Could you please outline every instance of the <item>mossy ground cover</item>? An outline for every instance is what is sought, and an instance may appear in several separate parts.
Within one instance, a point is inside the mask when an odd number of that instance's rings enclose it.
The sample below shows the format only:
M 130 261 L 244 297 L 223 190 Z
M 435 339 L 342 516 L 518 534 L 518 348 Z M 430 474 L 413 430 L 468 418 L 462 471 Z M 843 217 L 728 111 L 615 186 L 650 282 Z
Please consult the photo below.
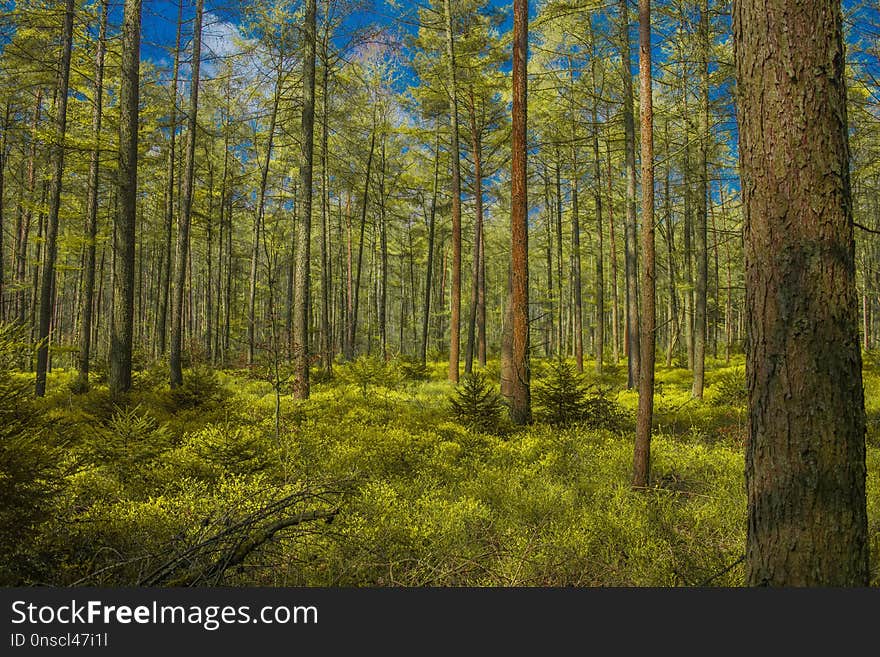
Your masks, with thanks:
M 630 487 L 636 393 L 624 390 L 625 368 L 609 366 L 601 378 L 588 373 L 584 382 L 616 405 L 616 427 L 588 428 L 589 422 L 556 427 L 540 420 L 526 429 L 504 425 L 489 433 L 455 420 L 444 363 L 430 364 L 425 371 L 406 363 L 365 360 L 335 367 L 335 376 L 315 385 L 310 401 L 296 402 L 281 388 L 277 418 L 275 387 L 260 376 L 241 371 L 188 370 L 186 389 L 171 392 L 160 367 L 138 371 L 132 393 L 114 401 L 100 384 L 84 395 L 72 392 L 73 372 L 56 369 L 49 378 L 50 396 L 36 403 L 15 392 L 30 376 L 8 372 L 0 384 L 31 437 L 40 437 L 32 457 L 43 473 L 40 486 L 22 489 L 5 457 L 0 490 L 22 508 L 22 531 L 4 533 L 0 573 L 5 584 L 102 585 L 205 583 L 234 585 L 407 586 L 635 586 L 740 585 L 746 528 L 743 451 L 746 432 L 744 367 L 742 357 L 731 362 L 709 361 L 705 400 L 691 400 L 689 372 L 679 368 L 658 368 L 651 490 L 635 493 Z M 868 498 L 872 555 L 880 552 L 880 378 L 869 356 L 865 372 L 868 418 Z M 549 368 L 535 362 L 536 386 Z M 497 380 L 497 363 L 490 363 L 487 379 Z M 290 518 L 303 521 L 269 531 Z M 874 555 L 873 581 L 880 579 Z

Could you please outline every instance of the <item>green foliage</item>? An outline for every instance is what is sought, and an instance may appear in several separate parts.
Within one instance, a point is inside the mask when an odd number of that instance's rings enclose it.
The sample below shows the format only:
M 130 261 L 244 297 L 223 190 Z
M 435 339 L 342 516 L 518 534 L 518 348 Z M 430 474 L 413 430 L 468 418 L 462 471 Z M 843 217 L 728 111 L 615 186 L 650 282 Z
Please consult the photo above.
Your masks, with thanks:
M 503 424 L 503 406 L 484 372 L 454 389 L 437 375 L 430 381 L 384 390 L 384 404 L 375 404 L 372 382 L 366 394 L 342 381 L 317 387 L 307 403 L 281 397 L 279 439 L 274 430 L 274 395 L 268 382 L 234 376 L 228 399 L 222 405 L 170 412 L 165 391 L 141 389 L 114 401 L 102 387 L 78 396 L 57 385 L 55 395 L 29 408 L 30 377 L 1 373 L 20 387 L 22 397 L 0 404 L 2 436 L 18 411 L 40 450 L 66 436 L 64 454 L 51 447 L 37 497 L 26 486 L 13 489 L 36 500 L 36 505 L 3 498 L 2 526 L 21 529 L 14 537 L 3 533 L 2 574 L 5 582 L 116 586 L 152 582 L 161 585 L 188 583 L 260 586 L 673 586 L 742 584 L 743 565 L 725 571 L 744 551 L 746 501 L 742 485 L 742 442 L 715 439 L 723 431 L 739 430 L 741 413 L 690 400 L 690 378 L 679 370 L 657 369 L 664 388 L 657 398 L 669 409 L 652 441 L 652 488 L 646 492 L 631 491 L 632 436 L 575 422 L 568 428 L 543 422 L 519 431 L 514 441 L 451 419 L 444 401 L 471 386 L 472 407 L 495 409 Z M 331 525 L 320 521 L 280 531 L 234 569 L 216 569 L 238 546 L 258 543 L 270 526 L 296 513 L 340 508 Z M 878 449 L 868 446 L 869 534 L 874 555 L 880 543 Z M 285 506 L 302 489 L 338 491 Z M 615 404 L 632 406 L 638 395 L 621 391 Z M 565 375 L 591 398 L 596 392 L 578 377 Z M 865 378 L 868 393 L 880 389 L 876 375 Z M 553 378 L 549 370 L 536 382 L 535 391 Z M 346 482 L 332 488 L 302 482 Z M 714 384 L 723 370 L 708 371 Z
M 417 381 L 424 381 L 429 379 L 430 375 L 426 364 L 422 363 L 415 359 L 401 358 L 399 362 L 399 368 L 401 376 L 406 380 Z
M 207 365 L 200 364 L 184 372 L 184 380 L 182 385 L 170 391 L 170 398 L 173 409 L 191 409 L 215 406 L 227 399 L 229 394 L 222 384 L 216 371 Z
M 344 364 L 338 368 L 338 374 L 341 380 L 350 385 L 356 386 L 360 391 L 365 399 L 370 388 L 384 388 L 390 390 L 394 389 L 401 383 L 401 376 L 394 364 L 373 356 L 363 355 L 354 360 Z
M 41 420 L 31 395 L 30 382 L 13 374 L 11 365 L 17 358 L 21 335 L 17 328 L 9 325 L 0 325 L 0 585 L 13 585 L 39 571 L 40 565 L 36 562 L 32 543 L 38 535 L 42 524 L 49 518 L 55 496 L 61 484 L 63 456 L 57 441 L 57 435 Z
M 104 426 L 98 426 L 84 447 L 87 460 L 96 466 L 102 466 L 110 470 L 121 480 L 143 476 L 143 471 L 147 464 L 169 446 L 170 438 L 166 427 L 158 423 L 151 414 L 138 404 L 131 407 L 116 406 L 116 410 Z
M 532 395 L 537 417 L 542 421 L 554 427 L 565 427 L 578 424 L 590 429 L 606 429 L 614 431 L 624 430 L 630 420 L 624 409 L 611 399 L 600 389 L 587 383 L 585 377 L 577 372 L 573 364 L 563 359 L 557 359 L 547 364 L 544 376 L 537 380 Z
M 170 452 L 164 460 L 164 464 L 173 470 L 166 475 L 172 480 L 176 475 L 182 477 L 195 475 L 204 480 L 218 480 L 227 473 L 238 475 L 254 474 L 266 470 L 271 462 L 275 450 L 265 431 L 261 427 L 224 424 L 210 424 L 201 429 L 190 433 L 185 436 L 181 445 Z
M 737 367 L 725 370 L 718 375 L 712 387 L 714 392 L 714 399 L 716 403 L 736 407 L 744 407 L 748 401 L 748 392 L 745 379 L 745 367 Z
M 454 417 L 460 424 L 472 430 L 487 433 L 498 433 L 502 428 L 502 420 L 505 407 L 504 402 L 493 386 L 481 372 L 474 372 L 464 376 L 449 399 L 449 403 Z

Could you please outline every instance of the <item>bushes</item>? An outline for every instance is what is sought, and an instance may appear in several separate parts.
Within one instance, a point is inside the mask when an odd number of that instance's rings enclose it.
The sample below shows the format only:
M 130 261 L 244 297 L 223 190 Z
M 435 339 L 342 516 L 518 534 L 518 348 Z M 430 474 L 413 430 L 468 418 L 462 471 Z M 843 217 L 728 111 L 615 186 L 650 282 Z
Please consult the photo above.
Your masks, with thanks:
M 63 454 L 57 442 L 57 435 L 43 422 L 33 401 L 29 380 L 22 379 L 11 373 L 12 365 L 18 354 L 19 347 L 18 332 L 15 328 L 5 325 L 0 327 L 0 585 L 13 585 L 40 575 L 43 567 L 35 557 L 34 543 L 38 538 L 42 525 L 50 516 L 55 498 L 62 482 Z
M 229 393 L 223 386 L 216 371 L 208 366 L 199 364 L 185 373 L 182 385 L 170 391 L 170 398 L 174 410 L 201 408 L 208 406 L 215 406 L 228 399 Z
M 544 376 L 537 381 L 533 389 L 533 399 L 537 418 L 555 427 L 567 427 L 578 423 L 589 429 L 606 429 L 616 431 L 624 430 L 629 422 L 629 416 L 624 409 L 608 397 L 606 393 L 594 386 L 587 384 L 583 375 L 577 373 L 571 363 L 562 359 L 558 359 L 548 364 Z
M 502 415 L 505 409 L 505 404 L 483 374 L 478 372 L 465 375 L 449 400 L 453 416 L 461 424 L 473 430 L 488 433 L 498 433 L 502 428 Z
M 367 398 L 368 390 L 373 387 L 385 388 L 391 390 L 395 389 L 401 381 L 401 376 L 394 364 L 372 356 L 362 355 L 355 360 L 344 364 L 338 368 L 338 374 L 342 381 L 359 389 L 363 397 Z
M 748 401 L 748 391 L 746 386 L 745 373 L 745 367 L 737 367 L 724 370 L 718 375 L 712 387 L 714 391 L 714 399 L 717 404 L 726 405 L 737 407 L 742 407 L 746 405 Z

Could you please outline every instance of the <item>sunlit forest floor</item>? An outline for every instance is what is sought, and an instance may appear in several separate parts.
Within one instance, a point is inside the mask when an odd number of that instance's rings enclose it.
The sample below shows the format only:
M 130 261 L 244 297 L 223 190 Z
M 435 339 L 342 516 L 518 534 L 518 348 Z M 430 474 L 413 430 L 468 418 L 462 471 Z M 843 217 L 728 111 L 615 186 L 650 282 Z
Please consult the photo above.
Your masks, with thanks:
M 4 584 L 98 585 L 373 586 L 620 586 L 741 585 L 746 527 L 743 450 L 746 431 L 744 364 L 741 356 L 709 363 L 704 401 L 691 400 L 688 370 L 658 366 L 651 490 L 637 493 L 630 489 L 635 393 L 626 391 L 624 363 L 597 379 L 589 361 L 585 381 L 602 416 L 562 427 L 548 425 L 550 409 L 536 407 L 536 424 L 521 430 L 503 421 L 468 423 L 449 404 L 455 388 L 445 380 L 446 363 L 437 362 L 425 369 L 397 360 L 386 365 L 369 358 L 335 368 L 334 378 L 317 376 L 310 401 L 293 401 L 287 380 L 279 383 L 277 400 L 268 372 L 186 370 L 186 386 L 172 393 L 161 365 L 137 371 L 133 393 L 114 402 L 100 379 L 86 395 L 73 393 L 74 370 L 53 370 L 47 398 L 33 402 L 31 374 L 2 374 L 0 476 L 0 578 Z M 873 583 L 880 581 L 880 362 L 869 353 L 864 366 L 868 417 L 868 495 Z M 541 361 L 534 362 L 535 387 L 539 390 L 550 369 Z M 487 380 L 498 382 L 498 364 L 489 362 Z

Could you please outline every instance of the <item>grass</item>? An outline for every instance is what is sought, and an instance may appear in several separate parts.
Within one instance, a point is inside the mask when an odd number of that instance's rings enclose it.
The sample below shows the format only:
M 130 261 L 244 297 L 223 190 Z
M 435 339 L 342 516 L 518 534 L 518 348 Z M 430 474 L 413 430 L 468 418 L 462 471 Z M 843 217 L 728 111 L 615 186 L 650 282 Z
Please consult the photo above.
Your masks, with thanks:
M 160 371 L 139 373 L 134 392 L 115 403 L 101 386 L 82 396 L 69 391 L 74 373 L 56 369 L 49 378 L 50 396 L 38 403 L 50 440 L 65 445 L 62 484 L 53 493 L 51 512 L 36 525 L 31 541 L 13 550 L 5 569 L 13 583 L 131 585 L 186 550 L 201 555 L 203 570 L 217 555 L 208 550 L 237 531 L 259 533 L 273 518 L 266 509 L 289 515 L 319 508 L 334 513 L 330 521 L 299 524 L 258 546 L 242 563 L 210 581 L 227 585 L 414 586 L 734 586 L 742 583 L 746 520 L 743 449 L 746 427 L 742 357 L 729 364 L 710 360 L 704 401 L 690 399 L 690 373 L 680 368 L 658 367 L 651 489 L 646 493 L 631 491 L 632 432 L 537 425 L 496 435 L 471 431 L 452 420 L 444 363 L 430 364 L 427 380 L 406 380 L 394 365 L 361 364 L 357 373 L 342 365 L 333 380 L 315 385 L 310 401 L 298 402 L 285 393 L 280 406 L 280 431 L 276 436 L 272 385 L 239 372 L 188 372 L 192 387 L 184 397 L 170 393 Z M 880 554 L 880 450 L 876 444 L 880 412 L 880 378 L 866 366 L 869 423 L 868 486 L 872 553 Z M 604 376 L 586 375 L 632 416 L 638 395 L 624 389 L 624 368 L 611 366 Z M 270 506 L 305 491 L 294 506 Z M 370 367 L 383 369 L 371 379 Z

